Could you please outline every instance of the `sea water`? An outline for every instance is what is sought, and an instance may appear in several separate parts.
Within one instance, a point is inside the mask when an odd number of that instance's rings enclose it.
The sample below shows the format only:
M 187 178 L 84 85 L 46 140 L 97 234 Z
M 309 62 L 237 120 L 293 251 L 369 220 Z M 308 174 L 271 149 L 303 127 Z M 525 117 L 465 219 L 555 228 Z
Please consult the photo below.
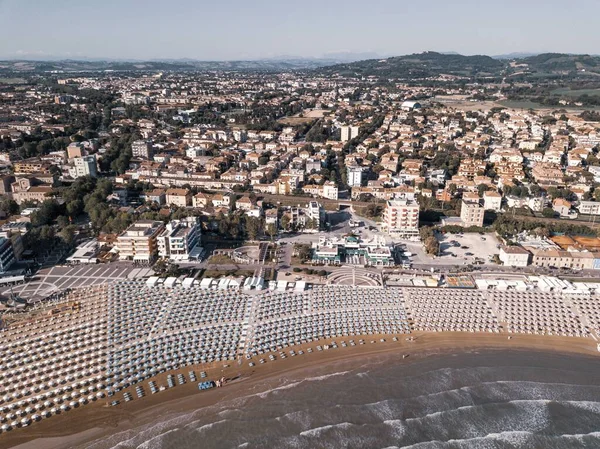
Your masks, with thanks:
M 418 449 L 491 448 L 600 448 L 600 358 L 531 352 L 490 351 L 486 352 L 433 356 L 409 362 L 393 356 L 386 362 L 373 365 L 357 363 L 355 369 L 335 371 L 323 376 L 298 376 L 267 381 L 243 397 L 225 401 L 173 419 L 162 421 L 91 444 L 92 448 L 146 449 L 299 448 L 413 448 Z

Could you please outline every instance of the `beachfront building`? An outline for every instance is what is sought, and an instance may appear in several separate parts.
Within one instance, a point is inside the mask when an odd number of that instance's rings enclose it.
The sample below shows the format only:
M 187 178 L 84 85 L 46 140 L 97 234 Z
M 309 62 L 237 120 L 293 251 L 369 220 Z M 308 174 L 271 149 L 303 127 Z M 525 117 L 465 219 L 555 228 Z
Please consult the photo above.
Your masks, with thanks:
M 419 207 L 418 203 L 404 199 L 387 201 L 383 215 L 382 227 L 390 234 L 394 234 L 403 238 L 413 238 L 418 239 L 419 235 Z
M 320 237 L 319 241 L 312 244 L 312 261 L 317 264 L 338 265 L 344 263 L 353 265 L 374 266 L 391 266 L 395 265 L 392 249 L 383 238 L 375 238 L 371 240 L 362 240 L 359 236 L 351 235 L 338 238 L 334 237 Z
M 201 229 L 197 217 L 188 217 L 181 220 L 174 220 L 168 223 L 165 228 L 157 238 L 158 252 L 160 257 L 167 258 L 173 261 L 184 261 L 197 260 L 201 257 L 202 251 L 200 244 Z
M 157 238 L 164 229 L 163 223 L 159 221 L 147 220 L 139 220 L 127 228 L 122 234 L 118 236 L 116 246 L 119 252 L 119 258 L 122 260 L 131 260 L 141 262 L 149 263 L 153 261 L 157 254 Z
M 531 255 L 528 251 L 520 246 L 501 246 L 499 254 L 499 258 L 502 262 L 504 266 L 522 267 L 526 267 L 529 263 Z

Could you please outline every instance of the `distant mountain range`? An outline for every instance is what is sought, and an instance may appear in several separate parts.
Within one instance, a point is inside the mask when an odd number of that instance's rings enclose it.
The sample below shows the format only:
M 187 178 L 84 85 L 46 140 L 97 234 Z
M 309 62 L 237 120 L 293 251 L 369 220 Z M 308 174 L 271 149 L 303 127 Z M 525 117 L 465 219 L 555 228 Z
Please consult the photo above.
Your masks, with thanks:
M 339 74 L 349 76 L 376 76 L 418 79 L 441 75 L 502 77 L 517 74 L 524 76 L 529 74 L 546 75 L 572 73 L 600 73 L 600 56 L 547 53 L 539 54 L 515 53 L 491 57 L 483 55 L 466 56 L 451 52 L 446 53 L 430 52 L 401 56 L 382 58 L 373 53 L 360 53 L 340 52 L 326 55 L 322 58 L 297 58 L 290 56 L 283 56 L 269 59 L 229 61 L 200 61 L 192 59 L 166 59 L 146 61 L 118 60 L 97 60 L 89 59 L 77 60 L 43 61 L 19 60 L 0 61 L 0 72 L 44 72 L 53 71 L 74 73 L 104 71 L 280 71 L 313 70 L 324 75 Z

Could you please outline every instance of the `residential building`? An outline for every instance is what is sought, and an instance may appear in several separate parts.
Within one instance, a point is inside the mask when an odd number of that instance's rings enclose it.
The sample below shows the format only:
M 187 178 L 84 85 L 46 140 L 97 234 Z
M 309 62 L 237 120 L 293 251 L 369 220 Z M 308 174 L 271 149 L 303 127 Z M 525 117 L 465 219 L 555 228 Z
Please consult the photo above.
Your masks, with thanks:
M 487 210 L 500 211 L 502 204 L 502 196 L 500 193 L 493 191 L 486 191 L 483 195 L 484 205 L 484 209 Z
M 359 132 L 359 126 L 343 126 L 339 129 L 341 129 L 341 140 L 342 142 L 346 142 L 358 136 Z
M 98 176 L 98 171 L 97 166 L 96 155 L 86 155 L 88 156 L 77 157 L 72 160 L 74 165 L 69 171 L 69 175 L 73 178 L 77 178 L 87 176 L 93 177 L 94 178 Z
M 11 241 L 10 239 L 4 237 L 0 237 L 0 273 L 6 272 L 12 265 L 16 260 Z
M 362 186 L 365 175 L 366 168 L 361 166 L 347 166 L 347 182 L 348 186 L 353 187 L 360 187 Z
M 462 223 L 463 227 L 472 227 L 470 226 L 482 227 L 484 218 L 484 207 L 481 206 L 478 201 L 468 201 L 463 199 L 461 203 L 461 212 L 460 216 Z
M 166 202 L 166 195 L 165 190 L 161 189 L 154 189 L 154 190 L 147 192 L 143 193 L 141 196 L 145 201 L 158 204 L 159 205 L 164 205 Z
M 188 217 L 181 220 L 174 220 L 168 223 L 157 239 L 158 251 L 160 257 L 167 258 L 173 261 L 182 261 L 197 260 L 201 257 L 202 250 L 200 243 L 201 228 L 197 217 Z
M 192 195 L 190 191 L 186 189 L 180 188 L 169 188 L 166 192 L 166 204 L 170 206 L 175 206 L 184 208 L 192 205 Z
M 553 205 L 552 206 L 554 211 L 558 213 L 561 217 L 569 217 L 572 206 L 571 202 L 568 201 L 562 198 L 558 198 L 553 201 Z
M 119 252 L 119 258 L 122 260 L 130 260 L 149 263 L 155 259 L 157 252 L 157 238 L 164 229 L 163 223 L 159 221 L 147 220 L 139 220 L 127 228 L 122 234 L 117 237 L 117 248 Z
M 323 192 L 322 196 L 325 198 L 333 200 L 337 200 L 338 198 L 338 188 L 337 186 L 334 182 L 330 181 L 326 181 L 322 187 Z
M 407 238 L 419 238 L 419 207 L 418 203 L 404 199 L 392 200 L 387 201 L 383 215 L 383 226 L 389 234 L 396 234 L 400 237 Z
M 132 155 L 134 158 L 145 159 L 151 159 L 153 156 L 153 146 L 152 141 L 137 140 L 132 143 L 131 151 L 132 149 Z
M 580 201 L 578 206 L 577 207 L 578 210 L 580 214 L 589 215 L 600 215 L 600 202 L 592 201 Z

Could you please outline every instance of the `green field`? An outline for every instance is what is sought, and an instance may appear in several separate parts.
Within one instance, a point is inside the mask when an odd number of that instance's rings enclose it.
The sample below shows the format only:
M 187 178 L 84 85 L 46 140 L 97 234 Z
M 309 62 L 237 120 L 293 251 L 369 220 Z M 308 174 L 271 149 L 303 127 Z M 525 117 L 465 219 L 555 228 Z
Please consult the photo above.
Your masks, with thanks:
M 22 78 L 0 78 L 0 84 L 10 84 L 8 85 L 15 84 L 22 84 L 26 83 L 26 80 Z
M 544 105 L 526 100 L 517 101 L 513 100 L 503 100 L 496 103 L 507 108 L 516 109 L 550 110 L 564 109 L 568 111 L 582 111 L 586 110 L 593 111 L 600 110 L 600 105 L 599 107 L 589 106 L 581 107 L 569 105 L 570 106 L 554 106 Z
M 549 92 L 553 95 L 563 96 L 565 97 L 576 98 L 582 95 L 596 96 L 600 96 L 600 89 L 584 89 L 572 90 L 569 88 L 560 88 Z

